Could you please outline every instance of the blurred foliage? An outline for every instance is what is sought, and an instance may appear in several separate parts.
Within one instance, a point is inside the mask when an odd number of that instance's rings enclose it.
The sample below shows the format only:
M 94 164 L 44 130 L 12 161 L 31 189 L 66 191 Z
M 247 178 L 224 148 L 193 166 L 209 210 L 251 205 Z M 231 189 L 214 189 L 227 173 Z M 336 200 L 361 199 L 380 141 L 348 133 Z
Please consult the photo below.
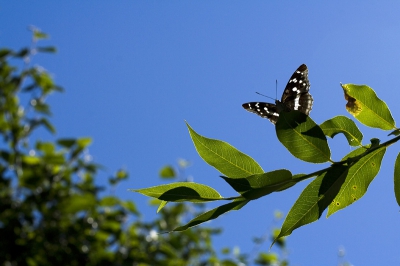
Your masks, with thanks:
M 87 149 L 91 142 L 91 138 L 81 138 L 59 139 L 55 141 L 37 141 L 33 143 L 35 129 L 41 127 L 54 134 L 56 130 L 48 119 L 51 109 L 45 99 L 54 92 L 59 92 L 63 89 L 55 84 L 50 74 L 42 68 L 30 65 L 31 57 L 37 53 L 57 51 L 54 47 L 37 47 L 37 41 L 47 38 L 47 34 L 33 28 L 33 37 L 31 47 L 15 51 L 6 48 L 0 49 L 0 134 L 3 140 L 0 145 L 0 259 L 1 265 L 193 265 L 245 265 L 251 257 L 242 253 L 236 248 L 225 248 L 220 254 L 213 249 L 212 236 L 219 234 L 222 230 L 206 227 L 197 227 L 179 233 L 159 234 L 178 226 L 188 213 L 198 215 L 202 209 L 202 205 L 190 205 L 183 203 L 173 204 L 162 209 L 156 220 L 145 223 L 133 202 L 120 199 L 113 195 L 99 194 L 106 188 L 96 185 L 95 179 L 102 167 L 92 161 Z M 169 165 L 160 171 L 161 178 L 181 178 L 184 168 L 190 164 L 186 161 L 180 159 L 178 170 Z M 258 253 L 255 264 L 262 265 L 287 265 L 286 260 L 281 263 L 277 254 Z M 128 178 L 128 172 L 120 170 L 108 179 L 110 188 Z M 22 70 L 11 64 L 19 61 L 25 62 Z M 284 239 L 280 247 L 284 249 Z M 154 206 L 160 204 L 159 200 Z

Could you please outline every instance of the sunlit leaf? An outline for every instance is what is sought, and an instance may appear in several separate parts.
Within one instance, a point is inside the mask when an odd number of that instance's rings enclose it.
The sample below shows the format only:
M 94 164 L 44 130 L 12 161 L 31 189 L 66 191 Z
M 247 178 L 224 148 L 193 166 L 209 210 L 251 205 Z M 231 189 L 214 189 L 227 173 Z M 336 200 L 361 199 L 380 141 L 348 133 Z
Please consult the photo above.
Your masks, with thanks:
M 22 159 L 23 162 L 29 165 L 35 165 L 39 163 L 41 162 L 39 161 L 41 161 L 39 157 L 31 156 L 23 156 Z
M 117 221 L 109 220 L 102 223 L 102 229 L 107 230 L 105 231 L 110 231 L 114 233 L 120 231 L 121 229 L 121 223 Z
M 95 199 L 94 195 L 87 193 L 82 195 L 78 194 L 72 195 L 63 203 L 62 204 L 62 208 L 65 212 L 70 213 L 76 213 L 80 211 L 87 210 L 91 208 L 93 208 L 96 203 L 96 199 Z
M 168 201 L 161 201 L 161 202 L 157 210 L 157 213 L 161 211 L 161 209 L 165 207 L 167 205 Z
M 385 102 L 379 99 L 373 89 L 366 85 L 345 84 L 341 84 L 345 94 L 345 98 L 348 102 L 347 101 L 346 107 L 347 111 L 355 117 L 359 121 L 365 125 L 370 127 L 379 128 L 385 130 L 390 130 L 395 129 L 395 122 L 388 107 Z
M 49 142 L 37 142 L 36 146 L 36 150 L 37 149 L 47 154 L 53 154 L 55 151 L 55 147 L 53 143 Z
M 117 179 L 122 180 L 127 179 L 129 176 L 128 172 L 124 170 L 120 169 L 120 171 L 119 169 L 115 175 Z
M 54 82 L 52 78 L 49 73 L 45 72 L 41 70 L 38 70 L 34 72 L 33 77 L 37 84 L 42 88 L 44 93 L 46 94 L 50 93 L 53 89 L 54 85 Z
M 56 154 L 52 154 L 44 155 L 43 157 L 43 161 L 48 164 L 53 165 L 61 165 L 65 163 L 66 161 L 64 155 L 60 153 L 54 153 Z
M 261 174 L 258 174 L 243 178 L 230 178 L 222 176 L 223 179 L 234 189 L 241 194 L 247 199 L 256 199 L 263 196 L 267 195 L 273 192 L 280 191 L 289 187 L 297 183 L 292 177 L 292 175 L 290 171 L 283 169 Z
M 324 122 L 320 126 L 326 136 L 328 136 L 332 138 L 336 135 L 340 133 L 344 134 L 350 146 L 358 146 L 362 145 L 363 134 L 362 134 L 354 122 L 350 119 L 344 116 L 338 116 Z
M 380 169 L 382 159 L 386 151 L 385 147 L 374 150 L 367 154 L 353 164 L 351 166 L 345 181 L 342 186 L 342 187 L 337 195 L 330 205 L 327 216 L 328 217 L 334 213 L 350 205 L 360 199 L 366 192 L 370 183 L 371 183 L 378 173 Z
M 89 137 L 85 137 L 87 138 L 81 138 L 77 139 L 77 142 L 76 142 L 79 148 L 83 149 L 87 147 L 92 143 L 92 139 Z
M 339 165 L 331 167 L 328 171 L 323 173 L 310 183 L 303 191 L 289 212 L 283 224 L 280 232 L 277 238 L 283 237 L 291 234 L 292 231 L 302 226 L 313 222 L 319 219 L 323 212 L 329 205 L 335 197 L 340 189 L 347 175 L 348 167 Z
M 173 167 L 168 165 L 168 166 L 163 167 L 160 171 L 159 174 L 160 177 L 166 179 L 171 178 L 175 178 L 176 176 L 176 175 L 175 171 Z
M 100 206 L 106 207 L 110 207 L 115 205 L 119 203 L 120 201 L 119 199 L 113 196 L 107 196 L 103 197 L 100 201 Z
M 249 156 L 241 152 L 226 142 L 221 141 L 204 137 L 198 134 L 187 124 L 190 134 L 197 151 L 202 158 L 202 159 L 215 168 L 224 175 L 231 177 L 239 177 L 250 176 L 248 175 L 263 173 L 263 170 L 256 161 Z
M 48 34 L 47 34 L 36 29 L 36 30 L 33 31 L 33 34 L 34 38 L 39 40 L 40 39 L 46 39 L 48 38 Z
M 168 201 L 172 201 L 177 202 L 182 201 L 201 202 L 218 200 L 223 199 L 219 193 L 211 187 L 201 184 L 189 182 L 178 182 L 174 183 L 162 185 L 141 189 L 130 189 L 130 191 L 137 192 L 147 196 L 156 198 L 161 200 Z
M 279 140 L 289 151 L 293 155 L 298 158 L 305 161 L 315 163 L 321 163 L 329 161 L 331 153 L 325 136 L 320 127 L 308 116 L 298 111 L 292 111 L 290 112 L 282 112 L 276 124 L 276 133 Z

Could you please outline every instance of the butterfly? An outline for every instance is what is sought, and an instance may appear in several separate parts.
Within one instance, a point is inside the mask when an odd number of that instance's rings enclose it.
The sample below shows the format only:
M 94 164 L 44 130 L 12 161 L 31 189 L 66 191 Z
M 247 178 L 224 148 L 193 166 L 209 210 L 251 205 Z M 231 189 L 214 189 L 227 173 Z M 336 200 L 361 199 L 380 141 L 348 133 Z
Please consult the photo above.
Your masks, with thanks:
M 306 65 L 302 63 L 292 75 L 289 80 L 285 88 L 282 96 L 280 101 L 275 99 L 275 104 L 262 102 L 249 102 L 242 105 L 247 111 L 255 113 L 263 118 L 268 118 L 274 125 L 278 121 L 279 115 L 282 111 L 288 111 L 297 110 L 309 116 L 313 103 L 313 99 L 310 93 L 309 94 L 310 84 L 308 78 L 308 69 Z

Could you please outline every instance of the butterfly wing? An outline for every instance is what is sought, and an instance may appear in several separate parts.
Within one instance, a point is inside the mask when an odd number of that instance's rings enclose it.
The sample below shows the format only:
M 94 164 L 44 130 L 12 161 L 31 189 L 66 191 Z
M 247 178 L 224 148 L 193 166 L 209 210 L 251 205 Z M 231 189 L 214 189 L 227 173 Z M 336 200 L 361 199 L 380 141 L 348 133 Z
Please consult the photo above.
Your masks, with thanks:
M 269 119 L 275 125 L 279 117 L 279 112 L 286 111 L 297 110 L 306 114 L 309 115 L 312 107 L 313 102 L 313 98 L 309 93 L 310 84 L 308 78 L 308 69 L 306 65 L 302 64 L 292 75 L 289 80 L 286 86 L 282 96 L 281 101 L 276 100 L 276 104 L 261 102 L 251 102 L 243 104 L 243 108 L 260 116 Z
M 308 69 L 306 65 L 302 64 L 292 75 L 289 80 L 286 86 L 282 96 L 281 101 L 286 107 L 286 109 L 291 110 L 297 110 L 308 115 L 312 109 L 313 99 L 310 93 L 309 94 L 310 84 L 308 78 Z
M 244 109 L 245 109 L 250 112 L 252 112 L 262 117 L 262 118 L 266 118 L 270 120 L 271 122 L 275 124 L 278 119 L 279 115 L 277 108 L 278 107 L 274 104 L 262 102 L 250 102 L 242 105 Z

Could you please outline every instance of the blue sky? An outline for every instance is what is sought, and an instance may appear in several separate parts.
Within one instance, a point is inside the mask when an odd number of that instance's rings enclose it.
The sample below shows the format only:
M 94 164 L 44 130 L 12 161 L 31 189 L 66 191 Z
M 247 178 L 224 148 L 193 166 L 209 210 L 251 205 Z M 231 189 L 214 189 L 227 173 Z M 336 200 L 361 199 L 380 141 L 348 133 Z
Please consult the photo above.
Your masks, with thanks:
M 257 91 L 275 98 L 275 80 L 278 79 L 278 99 L 292 72 L 303 63 L 307 64 L 314 104 L 311 116 L 318 124 L 337 115 L 351 116 L 345 110 L 345 102 L 340 83 L 368 84 L 387 103 L 395 119 L 400 110 L 398 103 L 398 77 L 400 73 L 400 1 L 346 1 L 316 2 L 306 1 L 164 1 L 69 1 L 61 3 L 52 1 L 1 1 L 0 6 L 0 47 L 18 48 L 29 44 L 31 35 L 26 29 L 28 25 L 34 25 L 51 35 L 51 40 L 42 43 L 57 46 L 57 55 L 38 55 L 34 61 L 53 74 L 57 83 L 65 88 L 65 92 L 48 98 L 54 113 L 52 120 L 58 131 L 56 137 L 90 136 L 95 140 L 90 149 L 95 161 L 106 166 L 108 170 L 99 177 L 98 183 L 104 184 L 107 176 L 122 166 L 130 172 L 130 179 L 115 190 L 121 197 L 134 200 L 147 219 L 156 218 L 155 210 L 147 206 L 147 197 L 126 191 L 130 188 L 141 188 L 161 184 L 157 171 L 165 164 L 176 164 L 177 158 L 185 158 L 193 164 L 186 172 L 197 182 L 215 187 L 223 196 L 235 196 L 234 191 L 219 177 L 219 173 L 201 160 L 194 148 L 185 125 L 184 119 L 199 133 L 208 137 L 224 140 L 256 159 L 265 171 L 284 168 L 296 173 L 307 173 L 323 168 L 327 165 L 311 165 L 294 158 L 277 140 L 273 125 L 267 120 L 245 111 L 240 104 L 250 101 L 270 101 L 253 92 Z M 399 211 L 393 192 L 393 166 L 397 153 L 398 144 L 389 148 L 384 158 L 380 172 L 363 198 L 349 207 L 326 219 L 324 213 L 319 221 L 294 231 L 288 239 L 290 265 L 336 265 L 337 251 L 341 245 L 346 249 L 346 259 L 356 265 L 396 265 L 400 264 Z M 237 245 L 245 252 L 253 250 L 252 237 L 263 235 L 271 229 L 274 210 L 288 211 L 308 182 L 304 182 L 289 190 L 263 198 L 251 203 L 238 212 L 229 213 L 207 225 L 224 228 L 224 234 L 215 240 L 217 247 Z M 342 135 L 330 141 L 333 159 L 338 160 L 351 151 Z M 365 127 L 356 122 L 364 134 L 365 145 L 373 136 L 387 141 L 387 132 Z M 43 133 L 43 139 L 51 137 Z M 270 242 L 262 247 L 268 249 Z

